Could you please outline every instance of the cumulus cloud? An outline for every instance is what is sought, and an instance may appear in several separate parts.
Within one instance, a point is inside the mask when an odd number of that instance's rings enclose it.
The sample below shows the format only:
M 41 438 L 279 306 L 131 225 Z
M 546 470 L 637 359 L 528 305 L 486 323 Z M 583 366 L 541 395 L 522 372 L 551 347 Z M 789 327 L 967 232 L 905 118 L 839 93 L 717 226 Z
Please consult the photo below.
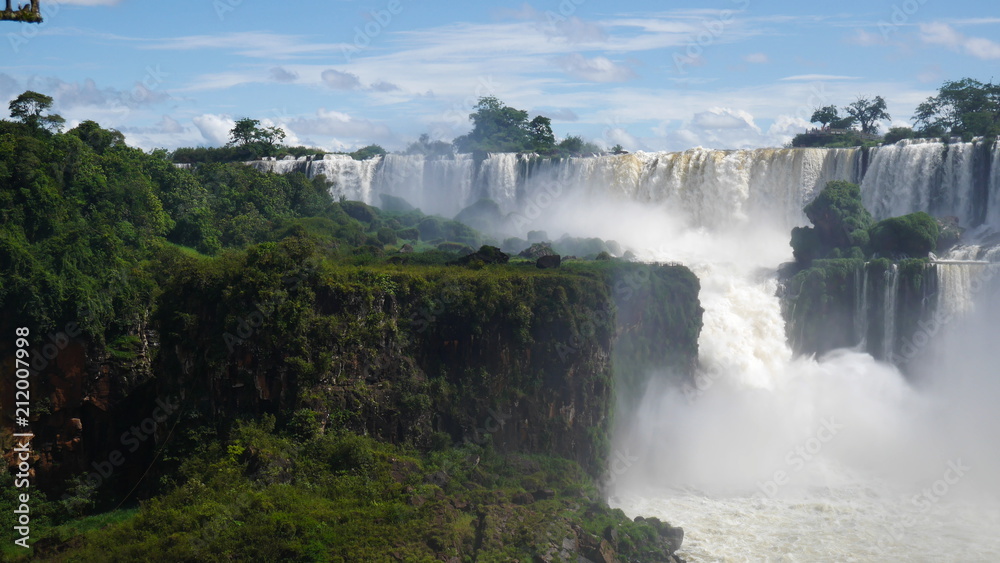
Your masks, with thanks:
M 291 71 L 279 66 L 270 69 L 270 76 L 273 81 L 285 83 L 293 82 L 298 78 L 298 74 L 292 71 Z
M 759 132 L 759 128 L 755 125 L 753 116 L 747 112 L 742 110 L 735 110 L 728 108 L 711 108 L 707 111 L 695 114 L 692 123 L 696 127 L 704 129 L 738 129 L 749 128 Z
M 389 138 L 391 134 L 388 128 L 382 124 L 377 124 L 365 119 L 356 119 L 346 113 L 320 108 L 314 117 L 302 117 L 289 120 L 287 124 L 291 130 L 301 135 L 326 135 L 336 137 L 343 137 L 378 140 Z
M 328 69 L 322 72 L 321 77 L 324 83 L 329 87 L 336 90 L 351 90 L 360 88 L 361 84 L 358 76 L 348 72 L 342 72 L 332 69 Z
M 51 77 L 36 77 L 28 81 L 28 89 L 45 92 L 52 96 L 57 107 L 62 110 L 83 106 L 107 108 L 135 108 L 159 103 L 170 99 L 169 95 L 162 91 L 148 87 L 142 82 L 137 81 L 131 90 L 121 90 L 109 87 L 103 88 L 99 87 L 93 79 L 85 79 L 81 82 L 66 82 L 60 79 Z
M 570 75 L 587 81 L 603 83 L 627 81 L 635 77 L 635 73 L 629 68 L 615 63 L 605 57 L 597 57 L 589 59 L 578 53 L 556 58 L 557 65 Z
M 212 145 L 221 146 L 226 144 L 229 140 L 229 134 L 235 125 L 235 121 L 229 116 L 210 114 L 203 114 L 199 116 L 194 117 L 192 121 L 205 140 Z
M 933 22 L 919 25 L 919 37 L 922 42 L 929 45 L 939 45 L 958 52 L 962 52 L 983 60 L 989 60 L 1000 59 L 1000 44 L 987 38 L 975 37 L 969 37 L 958 31 L 950 25 L 940 22 Z
M 383 81 L 377 81 L 379 82 L 372 83 L 369 88 L 374 91 L 380 92 L 384 92 L 399 91 L 400 87 L 395 84 L 389 82 Z

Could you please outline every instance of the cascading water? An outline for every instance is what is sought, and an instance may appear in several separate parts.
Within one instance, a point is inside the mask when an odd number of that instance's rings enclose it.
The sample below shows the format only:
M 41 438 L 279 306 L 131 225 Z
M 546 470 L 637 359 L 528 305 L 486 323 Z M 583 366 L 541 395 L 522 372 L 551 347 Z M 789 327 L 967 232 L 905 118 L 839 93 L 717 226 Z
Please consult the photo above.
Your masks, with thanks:
M 893 356 L 896 339 L 896 333 L 897 313 L 899 273 L 897 264 L 892 264 L 884 273 L 884 294 L 882 302 L 883 308 L 883 326 L 882 359 L 887 359 Z
M 794 358 L 787 342 L 776 286 L 775 266 L 790 259 L 788 229 L 805 222 L 801 209 L 829 179 L 861 181 L 863 197 L 878 219 L 916 211 L 955 215 L 963 226 L 1000 232 L 1000 156 L 991 144 L 904 143 L 872 150 L 867 170 L 861 170 L 862 151 L 854 149 L 800 149 L 650 153 L 553 161 L 494 154 L 478 165 L 462 160 L 470 173 L 440 174 L 440 183 L 427 183 L 426 165 L 372 166 L 375 189 L 360 188 L 363 165 L 337 161 L 335 190 L 360 194 L 368 203 L 380 193 L 409 194 L 430 210 L 453 210 L 484 196 L 494 198 L 504 211 L 525 216 L 517 228 L 616 239 L 648 260 L 680 262 L 690 266 L 701 279 L 704 325 L 699 342 L 700 367 L 695 386 L 684 391 L 654 376 L 641 404 L 624 416 L 611 458 L 628 461 L 611 475 L 610 502 L 631 515 L 657 516 L 687 530 L 681 555 L 689 561 L 1000 561 L 1000 454 L 1000 423 L 994 405 L 1000 397 L 1000 381 L 988 376 L 998 314 L 989 291 L 976 292 L 962 277 L 973 270 L 938 264 L 938 305 L 957 312 L 926 327 L 925 358 L 949 358 L 943 368 L 934 368 L 926 391 L 915 390 L 896 368 L 859 351 L 838 350 L 822 358 Z M 892 266 L 882 287 L 883 355 L 892 358 L 899 272 Z M 865 273 L 860 274 L 855 330 L 863 336 L 876 293 Z M 376 178 L 396 169 L 389 183 Z

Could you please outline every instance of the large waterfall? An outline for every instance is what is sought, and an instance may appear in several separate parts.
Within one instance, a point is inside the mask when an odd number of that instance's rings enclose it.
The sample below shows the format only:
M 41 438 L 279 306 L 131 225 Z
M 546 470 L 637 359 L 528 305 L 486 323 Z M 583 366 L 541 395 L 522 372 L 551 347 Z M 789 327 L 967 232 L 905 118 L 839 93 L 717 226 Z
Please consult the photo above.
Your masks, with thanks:
M 929 377 L 917 388 L 892 365 L 858 349 L 839 349 L 820 358 L 795 357 L 788 343 L 777 290 L 776 266 L 791 259 L 789 228 L 806 223 L 802 208 L 828 180 L 841 179 L 861 183 L 864 201 L 878 219 L 916 211 L 951 216 L 985 243 L 1000 230 L 1000 150 L 995 143 L 904 142 L 875 149 L 769 149 L 726 151 L 695 149 L 678 153 L 649 153 L 550 160 L 505 154 L 440 160 L 396 155 L 359 163 L 340 157 L 254 163 L 261 169 L 327 175 L 335 194 L 378 204 L 380 194 L 400 195 L 427 212 L 450 216 L 481 198 L 491 198 L 513 217 L 522 237 L 528 229 L 617 240 L 644 259 L 681 262 L 691 267 L 701 280 L 704 327 L 699 342 L 700 371 L 692 387 L 678 388 L 667 375 L 653 374 L 642 404 L 619 416 L 620 430 L 613 443 L 609 501 L 631 515 L 657 516 L 687 530 L 681 556 L 692 561 L 1000 561 L 1000 417 L 996 408 L 1000 393 L 993 357 L 998 335 L 997 276 L 996 251 L 989 246 L 965 246 L 932 267 L 935 292 L 924 299 L 936 312 L 907 343 Z M 893 266 L 873 281 L 864 270 L 855 275 L 854 328 L 862 341 L 876 322 L 887 333 L 897 333 L 899 273 Z M 891 358 L 893 347 L 882 335 L 879 355 Z
M 804 223 L 802 208 L 829 180 L 840 179 L 860 183 L 866 205 L 878 219 L 924 210 L 936 216 L 954 216 L 966 229 L 989 225 L 1000 231 L 1000 145 L 994 142 L 944 143 L 919 140 L 870 149 L 763 149 L 722 151 L 697 148 L 682 152 L 666 152 L 555 159 L 492 153 L 478 162 L 468 154 L 447 158 L 392 154 L 359 162 L 343 155 L 252 162 L 258 169 L 283 173 L 297 170 L 312 177 L 323 173 L 332 183 L 333 194 L 379 206 L 381 194 L 401 196 L 427 213 L 451 216 L 482 198 L 492 199 L 507 213 L 523 211 L 541 193 L 553 191 L 581 196 L 597 194 L 638 202 L 663 205 L 686 217 L 693 226 L 715 227 L 758 219 L 779 221 L 785 228 Z

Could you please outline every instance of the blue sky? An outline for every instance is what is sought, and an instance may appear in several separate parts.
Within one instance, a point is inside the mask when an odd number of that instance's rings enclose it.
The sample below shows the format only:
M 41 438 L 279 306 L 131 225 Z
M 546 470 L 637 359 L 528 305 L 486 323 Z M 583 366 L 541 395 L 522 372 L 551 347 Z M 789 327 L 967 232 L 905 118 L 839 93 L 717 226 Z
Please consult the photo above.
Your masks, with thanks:
M 131 144 L 144 148 L 223 145 L 234 120 L 248 116 L 285 129 L 289 143 L 348 151 L 373 142 L 398 151 L 424 133 L 446 141 L 469 130 L 468 116 L 479 95 L 495 95 L 509 105 L 552 118 L 556 136 L 579 135 L 608 147 L 619 142 L 629 150 L 681 150 L 692 147 L 729 148 L 780 146 L 806 127 L 813 109 L 821 105 L 847 105 L 861 95 L 883 95 L 895 125 L 909 125 L 913 109 L 947 81 L 970 77 L 985 81 L 1000 79 L 1000 14 L 988 14 L 980 0 L 880 0 L 824 2 L 781 0 L 716 0 L 708 2 L 541 0 L 530 3 L 416 2 L 412 0 L 334 1 L 183 0 L 174 2 L 129 0 L 41 0 L 46 22 L 40 26 L 2 21 L 4 56 L 0 65 L 0 95 L 9 100 L 28 88 L 50 95 L 70 126 L 88 118 L 123 131 Z

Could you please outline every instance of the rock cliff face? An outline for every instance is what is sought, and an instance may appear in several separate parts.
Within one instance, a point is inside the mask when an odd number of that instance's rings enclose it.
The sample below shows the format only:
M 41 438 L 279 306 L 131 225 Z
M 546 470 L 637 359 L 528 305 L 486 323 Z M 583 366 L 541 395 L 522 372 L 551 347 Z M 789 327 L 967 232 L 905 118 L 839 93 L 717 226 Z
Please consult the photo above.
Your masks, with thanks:
M 72 336 L 58 356 L 41 370 L 33 391 L 40 407 L 33 425 L 41 458 L 35 465 L 39 487 L 51 487 L 83 472 L 97 473 L 117 450 L 128 462 L 116 467 L 109 481 L 123 487 L 136 483 L 162 443 L 168 442 L 166 459 L 174 452 L 178 434 L 197 428 L 225 431 L 238 419 L 271 413 L 287 428 L 308 421 L 327 427 L 346 427 L 382 440 L 431 448 L 462 442 L 491 445 L 501 452 L 551 453 L 577 461 L 595 477 L 603 470 L 614 403 L 616 370 L 635 381 L 632 363 L 659 361 L 676 367 L 681 378 L 695 365 L 701 320 L 697 279 L 685 267 L 592 263 L 545 271 L 528 266 L 446 267 L 342 266 L 323 261 L 309 244 L 289 241 L 258 247 L 236 258 L 177 262 L 149 324 L 123 352 L 104 350 Z M 4 385 L 5 406 L 12 388 Z

